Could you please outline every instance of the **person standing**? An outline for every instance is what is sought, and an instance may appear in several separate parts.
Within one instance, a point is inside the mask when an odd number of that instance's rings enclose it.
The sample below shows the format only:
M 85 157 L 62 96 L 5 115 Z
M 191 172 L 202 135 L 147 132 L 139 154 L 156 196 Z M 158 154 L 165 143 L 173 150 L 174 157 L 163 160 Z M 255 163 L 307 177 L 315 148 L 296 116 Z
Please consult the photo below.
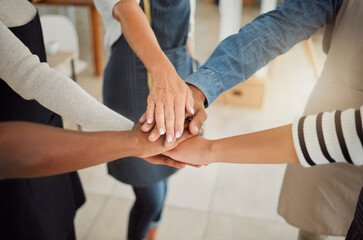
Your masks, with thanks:
M 9 179 L 0 181 L 0 190 L 1 194 L 0 203 L 0 225 L 1 239 L 30 239 L 47 240 L 51 239 L 70 240 L 75 239 L 75 234 L 73 221 L 76 211 L 85 202 L 85 198 L 79 177 L 76 172 L 38 178 L 22 179 Z M 38 56 L 41 62 L 46 62 L 46 57 L 41 27 L 38 13 L 34 7 L 29 3 L 25 1 L 14 3 L 6 1 L 1 1 L 1 7 L 3 11 L 9 11 L 7 15 L 2 15 L 2 21 L 17 24 L 9 27 L 10 31 L 34 54 Z M 47 125 L 62 128 L 62 120 L 60 116 L 42 106 L 37 102 L 33 100 L 25 100 L 12 89 L 1 78 L 0 83 L 0 122 L 15 121 L 25 121 Z M 19 14 L 14 14 L 16 8 Z
M 104 104 L 119 113 L 137 122 L 147 109 L 152 108 L 147 117 L 148 129 L 156 123 L 158 130 L 157 134 L 151 134 L 149 138 L 153 141 L 165 134 L 165 145 L 170 144 L 182 135 L 185 116 L 185 111 L 193 114 L 193 100 L 189 89 L 182 79 L 186 77 L 192 73 L 192 60 L 186 47 L 190 17 L 190 5 L 189 0 L 148 0 L 139 2 L 134 0 L 111 1 L 94 0 L 96 7 L 102 16 L 106 27 L 105 44 L 111 51 L 111 55 L 105 70 L 103 92 Z M 147 163 L 142 159 L 134 157 L 129 157 L 108 164 L 108 173 L 121 182 L 132 185 L 136 199 L 129 216 L 128 235 L 128 240 L 156 239 L 156 233 L 161 217 L 166 195 L 168 177 L 178 170 L 167 166 L 158 166 Z
M 207 104 L 211 104 L 222 92 L 247 79 L 255 72 L 277 56 L 286 52 L 295 44 L 310 37 L 319 29 L 325 26 L 325 33 L 323 45 L 324 50 L 328 55 L 323 72 L 313 91 L 306 108 L 306 114 L 314 114 L 335 109 L 358 108 L 362 103 L 363 99 L 362 86 L 363 82 L 362 78 L 363 46 L 362 42 L 363 30 L 361 26 L 363 15 L 363 2 L 359 0 L 332 0 L 326 1 L 304 0 L 288 0 L 275 10 L 259 16 L 252 22 L 240 29 L 239 33 L 233 35 L 222 41 L 204 65 L 194 74 L 187 78 L 186 82 L 195 86 L 204 94 Z M 288 166 L 281 193 L 278 211 L 289 223 L 301 229 L 299 239 L 326 239 L 325 235 L 345 235 L 354 213 L 354 208 L 360 189 L 363 184 L 363 167 L 337 164 L 333 164 L 309 169 L 305 169 L 297 165 Z M 332 161 L 342 156 L 348 161 L 352 159 L 345 149 L 343 152 L 335 152 L 336 156 L 325 156 Z M 330 181 L 339 175 L 333 186 Z M 343 140 L 339 145 L 346 146 Z M 334 199 L 332 203 L 326 199 Z M 199 101 L 205 101 L 202 96 Z

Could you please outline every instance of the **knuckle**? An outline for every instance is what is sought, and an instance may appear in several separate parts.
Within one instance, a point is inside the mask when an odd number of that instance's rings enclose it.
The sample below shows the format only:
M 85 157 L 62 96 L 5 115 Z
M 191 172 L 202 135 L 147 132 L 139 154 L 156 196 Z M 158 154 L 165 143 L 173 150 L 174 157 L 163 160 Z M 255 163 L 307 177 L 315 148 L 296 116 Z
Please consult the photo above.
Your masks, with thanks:
M 154 103 L 154 98 L 152 94 L 150 93 L 147 99 L 147 103 L 149 104 Z
M 173 116 L 168 114 L 168 115 L 165 116 L 166 121 L 173 121 L 174 119 L 174 117 Z
M 156 108 L 155 113 L 156 114 L 158 115 L 163 114 L 163 110 L 160 108 Z
M 178 119 L 181 120 L 179 119 L 184 119 L 184 117 L 185 115 L 179 112 L 176 112 L 175 116 L 177 120 Z

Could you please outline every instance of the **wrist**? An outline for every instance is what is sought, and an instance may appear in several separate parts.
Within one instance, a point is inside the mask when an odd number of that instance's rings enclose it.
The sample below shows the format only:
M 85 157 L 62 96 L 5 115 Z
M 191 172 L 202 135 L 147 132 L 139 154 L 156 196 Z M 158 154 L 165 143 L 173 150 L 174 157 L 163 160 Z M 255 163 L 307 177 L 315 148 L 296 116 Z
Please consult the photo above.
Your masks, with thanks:
M 206 146 L 205 150 L 204 157 L 206 164 L 209 164 L 218 162 L 218 158 L 216 150 L 217 148 L 217 144 L 216 140 L 207 140 L 206 138 Z
M 128 130 L 130 131 L 120 132 L 121 133 L 125 133 L 124 138 L 119 138 L 121 141 L 120 140 L 120 145 L 124 145 L 123 146 L 126 144 L 128 145 L 127 150 L 128 148 L 127 155 L 128 156 L 133 156 L 137 157 L 141 155 L 142 154 L 140 146 L 141 139 L 140 138 L 138 133 L 137 135 L 135 130 Z M 122 140 L 120 139 L 124 139 Z
M 206 99 L 205 95 L 204 94 L 200 89 L 193 85 L 188 83 L 188 85 L 193 94 L 193 98 L 196 100 L 199 100 L 204 103 Z
M 153 82 L 157 82 L 159 81 L 166 80 L 170 81 L 171 80 L 167 78 L 169 77 L 162 77 L 163 75 L 168 76 L 172 74 L 176 74 L 176 72 L 173 66 L 167 57 L 162 53 L 163 56 L 156 57 L 150 62 L 149 66 L 145 64 L 148 71 L 151 75 Z

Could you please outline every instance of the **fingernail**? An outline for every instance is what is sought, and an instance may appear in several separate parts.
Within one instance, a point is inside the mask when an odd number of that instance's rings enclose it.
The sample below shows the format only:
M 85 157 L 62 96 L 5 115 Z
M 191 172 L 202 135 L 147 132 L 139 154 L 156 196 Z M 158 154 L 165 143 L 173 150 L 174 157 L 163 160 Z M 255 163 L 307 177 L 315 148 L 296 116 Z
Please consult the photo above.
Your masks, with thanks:
M 195 129 L 198 134 L 198 132 L 199 130 L 197 126 L 195 126 Z
M 171 135 L 168 135 L 167 137 L 167 141 L 168 143 L 172 142 L 172 138 Z
M 152 121 L 149 117 L 149 119 L 147 119 L 147 123 L 150 124 L 152 123 Z
M 159 131 L 160 135 L 164 135 L 165 134 L 165 130 L 162 128 L 161 127 Z
M 177 139 L 180 138 L 181 135 L 179 131 L 176 132 L 176 137 Z
M 194 113 L 194 109 L 195 108 L 191 107 L 191 112 L 194 116 L 195 111 Z

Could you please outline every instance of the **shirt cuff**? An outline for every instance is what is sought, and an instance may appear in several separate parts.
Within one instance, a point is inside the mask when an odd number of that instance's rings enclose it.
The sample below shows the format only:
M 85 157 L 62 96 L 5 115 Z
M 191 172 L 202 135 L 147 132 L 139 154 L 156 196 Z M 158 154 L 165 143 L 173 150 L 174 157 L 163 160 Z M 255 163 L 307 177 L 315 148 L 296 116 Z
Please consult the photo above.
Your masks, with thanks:
M 198 88 L 202 91 L 206 98 L 206 102 L 205 105 L 206 107 L 212 103 L 223 91 L 223 86 L 222 82 L 218 80 L 218 78 L 214 72 L 212 70 L 208 69 L 199 69 L 199 70 L 188 77 L 185 81 L 186 82 L 197 87 Z
M 94 1 L 98 11 L 102 14 L 101 15 L 113 17 L 113 10 L 114 6 L 121 0 L 112 0 L 102 1 L 98 0 L 100 1 Z
M 311 166 L 306 160 L 302 152 L 299 139 L 299 127 L 298 125 L 301 117 L 296 117 L 293 122 L 292 127 L 292 134 L 294 146 L 300 163 L 303 167 L 311 167 Z

